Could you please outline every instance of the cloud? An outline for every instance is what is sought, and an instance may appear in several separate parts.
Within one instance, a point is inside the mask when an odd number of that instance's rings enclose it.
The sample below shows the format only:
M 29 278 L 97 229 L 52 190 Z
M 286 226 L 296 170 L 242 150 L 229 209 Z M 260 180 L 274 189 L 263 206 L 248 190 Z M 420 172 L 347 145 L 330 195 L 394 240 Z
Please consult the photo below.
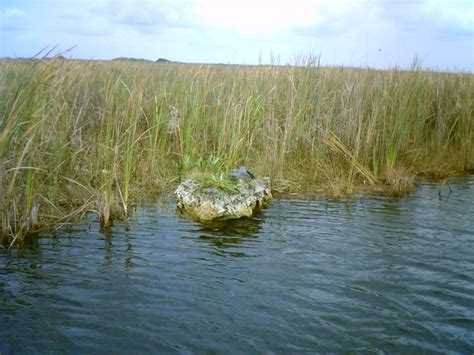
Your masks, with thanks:
M 474 3 L 470 2 L 467 3 L 463 2 L 458 2 L 458 6 L 446 8 L 438 4 L 432 4 L 429 8 L 431 18 L 434 19 L 433 24 L 433 31 L 434 31 L 445 40 L 468 39 L 473 39 L 474 35 Z
M 318 6 L 317 2 L 306 0 L 278 1 L 262 0 L 258 1 L 252 0 L 230 0 L 226 1 L 208 0 L 202 0 L 197 3 L 195 11 L 200 23 L 216 28 L 226 28 L 240 33 L 257 34 L 279 34 L 298 24 L 310 24 L 314 19 L 315 11 Z
M 7 20 L 13 18 L 21 17 L 25 15 L 25 12 L 18 8 L 6 8 L 6 9 L 2 11 L 2 14 L 5 20 L 6 18 Z
M 380 67 L 395 65 L 407 66 L 416 54 L 425 59 L 428 66 L 473 68 L 472 49 L 474 6 L 471 1 L 457 0 L 446 1 L 438 0 L 175 0 L 57 0 L 0 0 L 0 56 L 28 56 L 46 45 L 67 48 L 78 45 L 73 54 L 84 58 L 110 58 L 122 56 L 134 56 L 152 59 L 162 57 L 185 61 L 212 62 L 256 63 L 261 55 L 267 58 L 272 54 L 284 63 L 301 53 L 322 53 L 322 62 L 331 65 L 368 65 Z
M 149 34 L 169 29 L 189 27 L 190 20 L 192 17 L 189 11 L 190 2 L 184 1 L 172 1 L 164 0 L 160 1 L 144 0 L 131 1 L 125 0 L 119 1 L 103 1 L 97 8 L 98 12 L 103 14 L 104 18 L 109 22 L 111 27 L 125 27 L 132 30 Z
M 415 1 L 407 3 L 403 2 L 399 2 L 381 1 L 379 5 L 381 9 L 381 15 L 388 21 L 394 24 L 400 31 L 407 32 L 423 32 L 433 34 L 447 38 L 453 38 L 459 35 L 466 36 L 470 36 L 473 34 L 474 18 L 474 6 L 472 2 L 460 1 L 453 0 L 448 7 L 445 2 L 429 0 L 424 1 Z M 445 36 L 449 33 L 453 33 L 453 37 L 449 36 Z
M 1 30 L 10 31 L 15 30 L 21 28 L 23 21 L 25 17 L 25 12 L 19 8 L 15 7 L 7 7 L 5 8 L 0 8 Z

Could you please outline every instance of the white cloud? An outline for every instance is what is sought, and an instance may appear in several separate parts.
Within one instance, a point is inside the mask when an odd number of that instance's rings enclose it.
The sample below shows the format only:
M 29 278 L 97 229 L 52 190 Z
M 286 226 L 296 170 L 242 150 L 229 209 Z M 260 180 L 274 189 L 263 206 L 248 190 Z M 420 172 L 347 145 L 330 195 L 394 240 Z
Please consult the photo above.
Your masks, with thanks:
M 228 28 L 241 33 L 256 34 L 279 34 L 294 26 L 301 24 L 309 25 L 314 21 L 317 14 L 318 3 L 313 1 L 304 0 L 278 1 L 262 0 L 258 1 L 254 0 L 232 0 L 228 1 L 206 0 L 200 0 L 195 10 L 199 23 L 217 28 Z
M 472 2 L 467 3 L 463 2 L 458 2 L 458 6 L 448 7 L 444 6 L 438 1 L 431 1 L 428 10 L 432 18 L 435 19 L 435 24 L 439 32 L 450 32 L 456 35 L 463 34 L 470 37 L 474 36 L 474 3 Z
M 10 31 L 15 30 L 22 27 L 25 19 L 25 12 L 19 8 L 13 7 L 8 7 L 4 8 L 0 8 L 0 31 Z
M 367 65 L 381 67 L 396 65 L 407 67 L 416 54 L 425 59 L 425 65 L 433 67 L 473 68 L 473 36 L 474 6 L 471 1 L 457 0 L 446 1 L 436 0 L 187 0 L 88 0 L 65 2 L 61 0 L 2 0 L 0 8 L 0 56 L 20 55 L 26 56 L 47 45 L 67 48 L 78 45 L 74 53 L 85 58 L 110 58 L 122 56 L 131 56 L 153 59 L 161 57 L 184 61 L 212 62 L 257 63 L 261 54 L 267 63 L 271 53 L 283 63 L 300 54 L 322 54 L 322 62 L 331 65 Z
M 189 2 L 176 0 L 178 1 L 163 0 L 159 1 L 145 0 L 129 1 L 131 0 L 109 1 L 102 1 L 96 9 L 113 25 L 126 26 L 130 28 L 141 29 L 151 29 L 183 27 L 189 26 L 190 21 L 189 10 Z
M 24 16 L 25 14 L 25 12 L 18 8 L 6 8 L 6 9 L 2 11 L 2 13 L 3 17 L 7 19 Z

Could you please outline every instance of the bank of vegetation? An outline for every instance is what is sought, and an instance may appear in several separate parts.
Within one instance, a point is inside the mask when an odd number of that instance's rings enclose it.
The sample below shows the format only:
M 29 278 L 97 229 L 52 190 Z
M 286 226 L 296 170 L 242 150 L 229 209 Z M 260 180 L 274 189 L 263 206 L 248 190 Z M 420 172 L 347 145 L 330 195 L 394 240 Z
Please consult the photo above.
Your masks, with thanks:
M 336 196 L 351 194 L 362 189 L 382 189 L 388 193 L 399 194 L 411 190 L 415 177 L 422 175 L 449 176 L 474 169 L 473 148 L 473 115 L 474 75 L 469 73 L 441 73 L 421 70 L 416 64 L 409 70 L 377 70 L 340 68 L 319 68 L 310 63 L 298 66 L 234 66 L 170 64 L 112 61 L 111 62 L 59 60 L 0 61 L 0 232 L 4 246 L 17 242 L 33 231 L 73 221 L 90 212 L 97 213 L 105 227 L 115 219 L 127 218 L 131 205 L 147 195 L 173 187 L 185 176 L 202 171 L 218 180 L 232 167 L 246 165 L 257 175 L 271 176 L 273 190 L 281 192 L 321 193 Z

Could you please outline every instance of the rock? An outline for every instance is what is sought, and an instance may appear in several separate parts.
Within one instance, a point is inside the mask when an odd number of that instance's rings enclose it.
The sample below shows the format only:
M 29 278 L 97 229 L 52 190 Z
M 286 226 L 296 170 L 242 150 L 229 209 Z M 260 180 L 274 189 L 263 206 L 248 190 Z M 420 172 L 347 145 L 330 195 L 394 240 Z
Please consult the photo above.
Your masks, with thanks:
M 188 213 L 191 217 L 200 222 L 209 222 L 219 220 L 237 219 L 243 217 L 250 217 L 256 212 L 267 206 L 272 198 L 269 178 L 256 179 L 246 180 L 242 178 L 236 182 L 237 192 L 233 193 L 228 193 L 216 187 L 206 187 L 193 179 L 186 180 L 179 185 L 175 192 L 178 209 Z

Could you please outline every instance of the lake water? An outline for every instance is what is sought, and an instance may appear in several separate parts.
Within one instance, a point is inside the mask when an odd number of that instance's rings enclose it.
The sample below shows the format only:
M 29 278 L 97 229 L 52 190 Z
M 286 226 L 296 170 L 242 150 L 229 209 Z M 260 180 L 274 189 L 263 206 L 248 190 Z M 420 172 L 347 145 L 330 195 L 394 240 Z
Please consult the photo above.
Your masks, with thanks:
M 183 353 L 193 352 L 224 353 L 359 352 L 452 352 L 473 353 L 474 346 L 474 178 L 458 178 L 447 187 L 426 180 L 411 194 L 402 198 L 382 197 L 357 197 L 341 201 L 322 199 L 277 199 L 257 218 L 238 221 L 213 228 L 206 228 L 177 214 L 169 197 L 162 196 L 159 201 L 139 207 L 127 225 L 117 224 L 106 233 L 101 233 L 94 215 L 68 230 L 30 242 L 19 256 L 15 250 L 0 250 L 0 353 L 62 352 L 113 353 Z

